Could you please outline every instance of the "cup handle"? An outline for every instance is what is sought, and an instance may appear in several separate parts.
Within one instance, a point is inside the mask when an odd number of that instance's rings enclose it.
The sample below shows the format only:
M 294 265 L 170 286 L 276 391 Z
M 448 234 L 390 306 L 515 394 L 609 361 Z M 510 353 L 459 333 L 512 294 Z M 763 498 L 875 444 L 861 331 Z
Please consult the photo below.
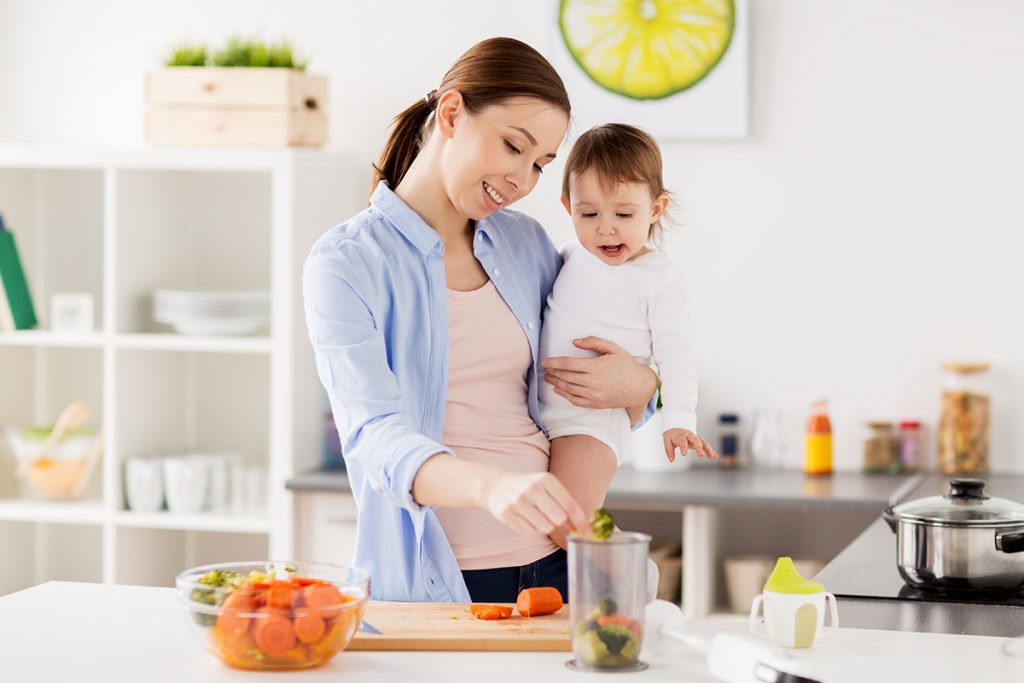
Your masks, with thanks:
M 839 625 L 837 602 L 836 595 L 825 591 L 825 602 L 830 605 L 830 609 L 831 619 L 829 624 L 826 628 L 826 630 L 831 631 L 837 629 Z
M 764 636 L 768 635 L 766 629 L 761 629 L 760 625 L 764 623 L 758 619 L 763 603 L 763 594 L 757 594 L 751 604 L 748 625 L 750 632 L 756 635 Z

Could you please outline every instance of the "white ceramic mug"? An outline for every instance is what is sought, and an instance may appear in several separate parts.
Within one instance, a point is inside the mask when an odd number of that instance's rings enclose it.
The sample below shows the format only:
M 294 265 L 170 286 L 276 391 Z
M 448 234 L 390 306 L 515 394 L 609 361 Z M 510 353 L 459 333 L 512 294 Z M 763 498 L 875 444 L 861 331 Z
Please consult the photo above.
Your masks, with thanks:
M 824 627 L 824 620 L 826 605 L 831 602 L 831 620 L 826 630 L 838 629 L 838 611 L 835 595 L 824 591 L 806 594 L 781 593 L 765 591 L 753 599 L 749 619 L 749 627 L 751 632 L 769 639 L 778 646 L 792 648 L 810 648 Z M 759 615 L 763 605 L 764 621 L 759 620 Z
M 142 512 L 154 512 L 160 510 L 163 505 L 164 498 L 162 468 L 162 458 L 151 458 L 135 457 L 127 460 L 125 464 L 125 493 L 129 509 Z
M 206 506 L 208 489 L 209 471 L 207 462 L 201 458 L 184 456 L 165 458 L 163 472 L 168 507 L 171 512 L 183 514 L 199 512 Z

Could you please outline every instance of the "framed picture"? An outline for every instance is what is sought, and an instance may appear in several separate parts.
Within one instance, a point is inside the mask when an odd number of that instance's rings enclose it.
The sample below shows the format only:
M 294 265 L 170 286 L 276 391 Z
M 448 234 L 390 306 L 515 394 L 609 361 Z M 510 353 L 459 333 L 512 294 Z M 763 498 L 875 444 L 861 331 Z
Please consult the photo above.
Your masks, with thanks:
M 748 134 L 748 0 L 551 0 L 548 57 L 564 79 L 573 107 L 573 136 L 601 123 L 616 122 L 639 126 L 661 140 L 712 139 L 740 139 Z

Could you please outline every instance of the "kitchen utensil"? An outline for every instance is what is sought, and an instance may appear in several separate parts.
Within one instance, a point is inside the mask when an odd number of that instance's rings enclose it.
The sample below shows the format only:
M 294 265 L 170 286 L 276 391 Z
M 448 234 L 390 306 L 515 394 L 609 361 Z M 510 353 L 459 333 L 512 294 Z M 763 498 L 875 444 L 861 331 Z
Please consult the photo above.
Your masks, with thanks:
M 360 630 L 369 633 L 377 635 L 384 635 L 378 629 L 364 619 L 361 622 L 360 626 Z
M 162 459 L 158 458 L 133 457 L 127 460 L 125 464 L 125 493 L 129 509 L 141 512 L 152 512 L 160 510 L 164 504 L 163 467 Z
M 186 613 L 192 631 L 210 652 L 232 667 L 257 670 L 277 670 L 309 668 L 322 665 L 348 646 L 357 630 L 369 595 L 369 573 L 365 570 L 318 563 L 290 562 L 246 562 L 201 566 L 181 572 L 176 579 L 177 596 Z M 267 610 L 256 607 L 248 598 L 264 590 L 255 586 L 285 579 L 292 575 L 317 581 L 333 589 L 334 598 L 315 605 Z M 259 631 L 283 629 L 287 638 L 261 638 Z M 309 622 L 323 620 L 322 630 L 310 629 Z M 228 577 L 237 577 L 236 585 L 216 581 Z M 306 628 L 299 631 L 300 620 Z
M 648 553 L 651 537 L 645 534 L 616 532 L 606 540 L 595 540 L 582 536 L 569 536 L 569 599 L 574 659 L 566 663 L 568 667 L 580 670 L 640 671 L 648 667 L 638 659 L 642 644 L 644 608 L 647 603 Z
M 961 591 L 1014 591 L 1024 589 L 1024 505 L 1005 499 L 988 496 L 984 490 L 985 482 L 978 479 L 956 478 L 949 481 L 950 491 L 943 496 L 933 496 L 914 500 L 886 509 L 882 514 L 897 537 L 897 563 L 900 574 L 908 585 L 919 588 Z
M 673 603 L 659 600 L 647 605 L 645 612 L 646 635 L 642 656 L 647 657 L 669 654 L 680 643 L 707 657 L 708 670 L 717 678 L 732 683 L 820 683 L 820 676 L 814 663 L 795 659 L 786 651 L 754 636 L 724 632 L 710 635 L 688 631 L 680 608 Z
M 567 605 L 555 614 L 526 618 L 513 611 L 511 618 L 492 621 L 480 620 L 470 613 L 466 603 L 420 603 L 372 601 L 367 603 L 364 618 L 382 632 L 378 635 L 364 631 L 357 632 L 348 647 L 349 650 L 438 651 L 531 651 L 570 652 L 569 611 Z

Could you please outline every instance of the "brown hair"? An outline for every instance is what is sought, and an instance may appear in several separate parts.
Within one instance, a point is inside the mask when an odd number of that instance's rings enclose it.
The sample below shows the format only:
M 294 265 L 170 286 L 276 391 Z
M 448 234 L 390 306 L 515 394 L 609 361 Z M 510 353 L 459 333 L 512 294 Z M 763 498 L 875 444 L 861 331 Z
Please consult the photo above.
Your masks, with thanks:
M 594 169 L 603 188 L 611 189 L 618 183 L 642 183 L 648 186 L 652 199 L 662 195 L 671 196 L 664 184 L 662 173 L 662 159 L 660 151 L 653 137 L 641 129 L 624 124 L 611 123 L 592 128 L 579 137 L 568 156 L 563 173 L 562 196 L 569 198 L 570 177 Z M 651 225 L 648 238 L 656 243 L 660 241 L 664 229 L 660 218 Z M 671 222 L 666 212 L 661 216 Z
M 457 60 L 445 75 L 439 87 L 407 108 L 394 119 L 391 134 L 374 169 L 371 193 L 380 180 L 385 180 L 392 189 L 397 188 L 426 140 L 435 120 L 432 114 L 440 97 L 453 88 L 460 92 L 467 111 L 475 113 L 490 105 L 498 104 L 515 97 L 533 97 L 555 105 L 570 115 L 570 102 L 562 80 L 549 62 L 536 50 L 521 41 L 505 37 L 485 39 L 474 45 Z

